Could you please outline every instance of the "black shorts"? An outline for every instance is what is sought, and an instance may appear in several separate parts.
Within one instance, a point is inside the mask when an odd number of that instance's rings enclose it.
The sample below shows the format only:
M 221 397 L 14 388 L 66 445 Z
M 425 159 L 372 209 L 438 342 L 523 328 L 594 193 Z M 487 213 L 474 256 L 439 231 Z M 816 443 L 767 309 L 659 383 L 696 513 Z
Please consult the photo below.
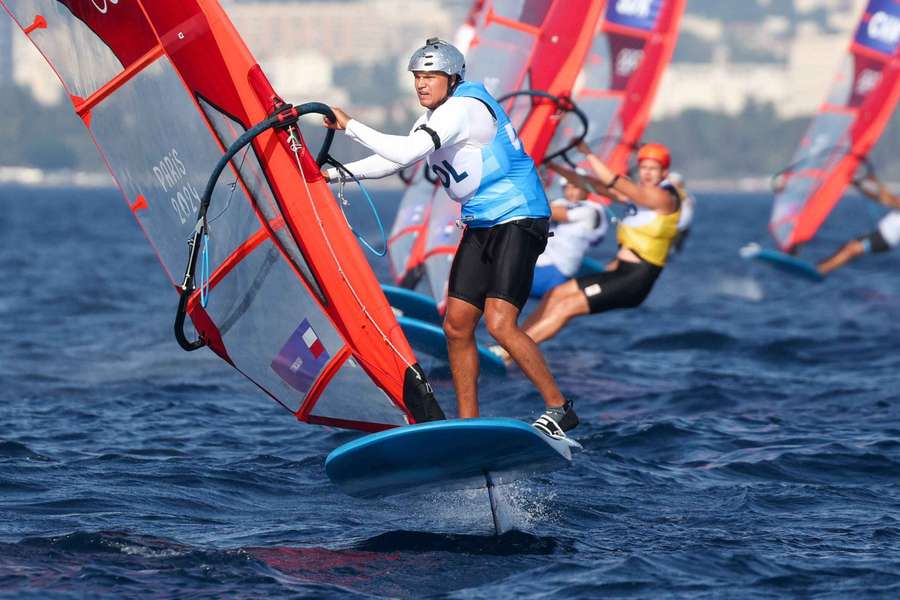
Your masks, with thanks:
M 856 239 L 864 244 L 868 253 L 874 254 L 888 251 L 892 248 L 885 239 L 878 229 L 877 229 L 872 232 Z
M 619 260 L 619 265 L 615 270 L 598 273 L 576 278 L 576 283 L 586 296 L 592 314 L 619 308 L 633 308 L 639 306 L 649 294 L 663 268 L 644 261 L 633 263 Z
M 550 221 L 546 218 L 533 219 L 529 218 L 514 221 L 487 228 L 466 228 L 454 258 L 449 277 L 448 296 L 462 300 L 484 311 L 486 297 L 497 298 L 507 301 L 521 309 L 527 301 L 531 289 L 536 260 L 546 247 Z

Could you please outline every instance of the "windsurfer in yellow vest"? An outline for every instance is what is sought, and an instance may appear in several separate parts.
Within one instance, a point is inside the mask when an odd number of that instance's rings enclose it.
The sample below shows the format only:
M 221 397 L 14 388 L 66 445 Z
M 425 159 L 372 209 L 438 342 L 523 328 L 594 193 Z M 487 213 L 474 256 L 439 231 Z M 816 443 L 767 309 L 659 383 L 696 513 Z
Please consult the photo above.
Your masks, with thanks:
M 641 147 L 638 154 L 639 180 L 635 182 L 610 170 L 584 143 L 580 146 L 601 184 L 596 191 L 612 199 L 629 205 L 628 215 L 619 222 L 617 230 L 619 249 L 616 258 L 606 271 L 572 279 L 550 291 L 525 322 L 525 332 L 538 344 L 554 336 L 573 317 L 621 308 L 633 308 L 639 306 L 648 295 L 665 264 L 679 223 L 681 198 L 676 188 L 664 182 L 671 162 L 669 150 L 661 144 L 651 143 Z
M 887 251 L 900 244 L 900 197 L 891 193 L 883 183 L 874 175 L 869 175 L 864 178 L 853 182 L 854 186 L 867 197 L 893 209 L 880 220 L 876 229 L 868 234 L 852 240 L 843 245 L 835 254 L 818 264 L 818 270 L 823 274 L 829 273 L 866 253 L 879 253 Z

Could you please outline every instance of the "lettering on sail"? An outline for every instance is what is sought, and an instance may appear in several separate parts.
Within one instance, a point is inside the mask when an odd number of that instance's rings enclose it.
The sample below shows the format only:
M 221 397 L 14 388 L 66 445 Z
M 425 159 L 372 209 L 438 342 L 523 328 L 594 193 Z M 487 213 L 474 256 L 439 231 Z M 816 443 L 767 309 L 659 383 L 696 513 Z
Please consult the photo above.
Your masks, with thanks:
M 102 14 L 107 14 L 109 9 L 110 5 L 117 5 L 119 2 L 119 0 L 91 0 L 94 7 Z
M 615 71 L 618 76 L 627 77 L 631 75 L 638 67 L 643 57 L 643 49 L 636 49 L 626 48 L 621 51 L 616 58 L 615 65 Z
M 896 16 L 880 11 L 872 15 L 868 23 L 867 30 L 868 37 L 894 47 L 900 40 L 900 20 Z
M 645 19 L 650 17 L 653 0 L 617 0 L 616 7 L 616 11 L 620 14 L 627 16 Z
M 195 220 L 201 201 L 201 197 L 194 185 L 186 179 L 187 171 L 183 161 L 179 160 L 177 150 L 173 147 L 152 169 L 157 181 L 165 193 L 170 196 L 170 204 L 178 217 L 181 224 Z

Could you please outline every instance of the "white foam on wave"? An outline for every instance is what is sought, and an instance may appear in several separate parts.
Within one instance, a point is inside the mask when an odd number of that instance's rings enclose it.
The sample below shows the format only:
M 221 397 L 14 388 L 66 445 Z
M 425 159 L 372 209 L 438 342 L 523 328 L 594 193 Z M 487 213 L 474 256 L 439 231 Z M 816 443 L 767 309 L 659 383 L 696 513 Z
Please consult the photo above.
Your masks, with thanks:
M 407 514 L 418 524 L 417 528 L 431 528 L 461 532 L 468 530 L 493 531 L 493 518 L 487 488 L 438 492 L 423 497 L 414 505 L 408 505 Z M 526 481 L 521 481 L 495 487 L 501 531 L 517 530 L 528 531 L 554 517 L 555 491 Z
M 761 302 L 765 297 L 764 290 L 757 280 L 751 277 L 732 277 L 726 276 L 718 279 L 712 286 L 714 292 L 721 295 L 730 296 L 753 302 Z

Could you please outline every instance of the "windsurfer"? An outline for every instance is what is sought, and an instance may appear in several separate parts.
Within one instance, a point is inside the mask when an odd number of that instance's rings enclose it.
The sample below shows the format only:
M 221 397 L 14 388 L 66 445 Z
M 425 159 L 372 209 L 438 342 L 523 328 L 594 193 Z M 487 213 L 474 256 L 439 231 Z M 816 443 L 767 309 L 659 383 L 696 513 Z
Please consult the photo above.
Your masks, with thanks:
M 837 252 L 827 259 L 819 263 L 817 267 L 822 274 L 827 274 L 841 267 L 862 255 L 868 253 L 874 254 L 887 251 L 900 244 L 900 197 L 891 193 L 885 185 L 874 175 L 870 174 L 863 178 L 855 180 L 852 184 L 865 196 L 892 209 L 879 222 L 875 230 L 858 238 L 849 241 L 840 248 Z
M 560 436 L 579 423 L 571 403 L 564 399 L 537 345 L 522 330 L 516 321 L 530 291 L 535 262 L 546 246 L 550 208 L 532 159 L 527 155 L 506 113 L 482 84 L 464 81 L 465 64 L 463 55 L 450 44 L 433 37 L 411 56 L 409 66 L 420 105 L 427 109 L 406 136 L 388 135 L 370 128 L 334 107 L 336 122 L 326 121 L 325 126 L 345 131 L 348 136 L 373 151 L 373 155 L 346 166 L 359 179 L 385 177 L 424 158 L 452 199 L 462 204 L 460 224 L 466 226 L 451 268 L 444 328 L 460 418 L 479 416 L 477 392 L 478 358 L 474 330 L 483 315 L 489 332 L 528 376 L 544 399 L 546 411 L 534 424 L 547 435 Z M 324 171 L 329 182 L 347 176 L 332 168 Z
M 601 184 L 596 187 L 596 191 L 616 201 L 629 203 L 629 213 L 618 225 L 617 236 L 620 246 L 616 258 L 604 272 L 575 278 L 551 290 L 525 322 L 525 332 L 538 344 L 554 336 L 573 317 L 621 308 L 633 308 L 639 306 L 648 295 L 665 264 L 680 216 L 680 195 L 675 187 L 664 182 L 670 165 L 670 153 L 664 145 L 654 143 L 645 145 L 638 151 L 639 182 L 635 183 L 626 177 L 614 173 L 583 143 L 579 149 L 584 153 Z
M 605 212 L 598 204 L 588 199 L 588 185 L 585 179 L 586 172 L 580 169 L 562 176 L 560 183 L 563 189 L 563 197 L 553 201 L 551 207 L 552 235 L 548 241 L 546 249 L 537 260 L 530 296 L 534 298 L 541 298 L 553 288 L 566 282 L 578 272 L 583 259 L 589 248 L 602 240 L 609 226 Z

